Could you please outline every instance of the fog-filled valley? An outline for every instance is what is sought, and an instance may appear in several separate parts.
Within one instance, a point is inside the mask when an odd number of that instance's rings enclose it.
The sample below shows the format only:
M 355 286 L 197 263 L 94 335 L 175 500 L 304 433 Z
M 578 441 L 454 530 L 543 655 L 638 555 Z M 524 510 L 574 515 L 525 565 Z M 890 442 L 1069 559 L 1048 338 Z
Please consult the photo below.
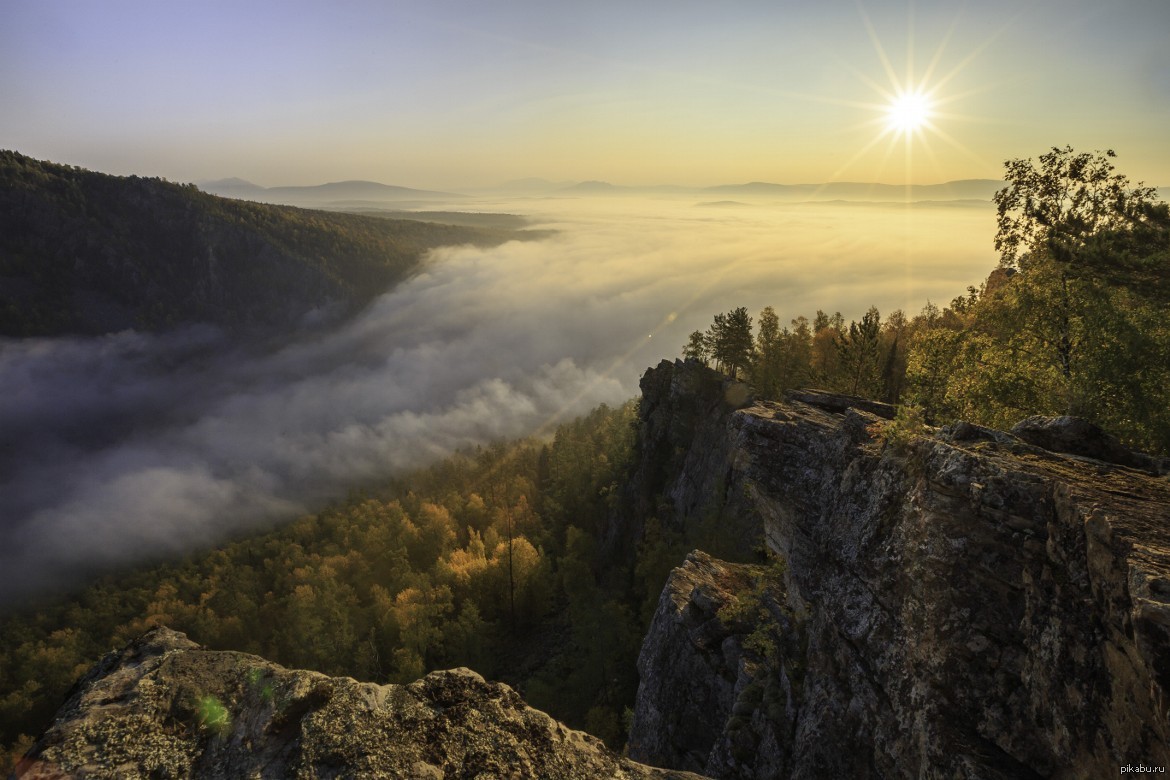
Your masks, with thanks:
M 453 246 L 430 250 L 420 271 L 334 327 L 253 342 L 198 325 L 159 333 L 124 331 L 103 336 L 11 339 L 0 342 L 0 426 L 6 440 L 0 467 L 3 524 L 0 530 L 0 605 L 10 606 L 43 591 L 69 587 L 110 566 L 166 558 L 293 518 L 395 473 L 431 463 L 452 451 L 510 437 L 540 435 L 602 403 L 618 404 L 636 395 L 641 372 L 661 359 L 678 357 L 689 332 L 706 327 L 713 313 L 744 305 L 753 314 L 770 304 L 783 321 L 821 309 L 857 319 L 869 306 L 915 314 L 928 300 L 943 303 L 984 279 L 996 262 L 991 242 L 996 214 L 990 203 L 778 203 L 736 194 L 736 204 L 716 209 L 688 196 L 507 198 L 484 195 L 426 204 L 429 210 L 521 214 L 530 228 L 551 231 L 543 240 L 507 243 L 494 247 Z

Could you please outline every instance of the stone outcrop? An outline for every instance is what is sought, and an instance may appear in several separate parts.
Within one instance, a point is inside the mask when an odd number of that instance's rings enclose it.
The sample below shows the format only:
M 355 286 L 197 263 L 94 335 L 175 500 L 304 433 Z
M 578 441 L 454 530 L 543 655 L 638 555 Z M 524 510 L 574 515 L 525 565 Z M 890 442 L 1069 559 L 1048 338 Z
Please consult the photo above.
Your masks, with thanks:
M 695 554 L 671 575 L 642 648 L 640 691 L 629 745 L 632 759 L 727 777 L 831 777 L 1091 778 L 1115 776 L 1123 765 L 1170 766 L 1170 482 L 1146 470 L 1119 465 L 1124 453 L 1052 452 L 1014 435 L 963 424 L 917 436 L 907 444 L 882 444 L 888 413 L 825 394 L 805 393 L 780 403 L 725 398 L 735 386 L 695 363 L 663 362 L 643 378 L 641 462 L 628 495 L 666 522 L 682 525 L 715 511 L 735 533 L 760 533 L 787 564 L 783 587 L 762 597 L 780 632 L 796 632 L 772 658 L 743 652 L 750 630 L 721 622 L 721 602 L 743 591 L 744 570 Z M 744 697 L 744 691 L 763 676 L 771 678 L 771 696 Z M 753 750 L 727 749 L 747 734 Z
M 639 658 L 640 687 L 636 706 L 637 718 L 629 745 L 631 754 L 652 756 L 665 765 L 721 776 L 737 776 L 744 767 L 757 777 L 787 777 L 792 763 L 791 750 L 800 703 L 804 660 L 804 635 L 800 619 L 785 606 L 779 569 L 720 561 L 696 550 L 674 571 L 662 596 Z
M 1086 457 L 1115 464 L 1147 470 L 1155 474 L 1166 473 L 1166 464 L 1145 454 L 1132 451 L 1126 447 L 1115 437 L 1094 424 L 1080 418 L 1069 416 L 1048 417 L 1044 416 L 1031 416 L 1014 425 L 1011 432 L 1021 440 L 1050 451 Z
M 415 778 L 422 780 L 445 778 L 581 778 L 694 778 L 686 773 L 648 768 L 616 756 L 594 737 L 569 729 L 529 706 L 507 685 L 488 682 L 467 668 L 435 672 L 409 685 L 378 685 L 283 668 L 252 655 L 205 650 L 179 633 L 158 627 L 99 663 L 78 683 L 50 729 L 38 740 L 16 773 L 20 780 L 71 778 L 224 778 Z

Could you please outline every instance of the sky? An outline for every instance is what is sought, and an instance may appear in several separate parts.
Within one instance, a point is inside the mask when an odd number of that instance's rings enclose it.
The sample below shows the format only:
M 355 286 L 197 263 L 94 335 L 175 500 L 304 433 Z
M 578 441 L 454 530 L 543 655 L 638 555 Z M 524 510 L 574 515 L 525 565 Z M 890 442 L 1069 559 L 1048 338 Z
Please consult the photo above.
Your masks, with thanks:
M 999 178 L 1004 159 L 1036 156 L 1054 145 L 1116 150 L 1121 171 L 1155 186 L 1170 185 L 1170 157 L 1164 144 L 1170 116 L 1170 5 L 1163 0 L 987 0 L 983 2 L 690 2 L 686 0 L 562 2 L 435 0 L 429 2 L 242 0 L 4 0 L 0 42 L 0 147 L 101 171 L 199 181 L 237 176 L 268 187 L 362 178 L 421 188 L 472 189 L 530 176 L 557 181 L 604 180 L 622 184 L 709 185 L 759 180 L 786 183 L 862 181 L 933 183 L 964 178 Z M 912 134 L 888 132 L 885 113 L 891 97 L 905 88 L 920 88 L 931 97 L 929 125 Z

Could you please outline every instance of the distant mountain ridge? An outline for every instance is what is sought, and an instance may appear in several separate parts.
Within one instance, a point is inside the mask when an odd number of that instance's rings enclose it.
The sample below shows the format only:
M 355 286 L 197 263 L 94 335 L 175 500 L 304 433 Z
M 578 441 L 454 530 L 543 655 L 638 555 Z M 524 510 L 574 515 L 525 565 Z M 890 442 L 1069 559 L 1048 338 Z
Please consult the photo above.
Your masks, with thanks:
M 524 194 L 548 194 L 574 185 L 572 181 L 560 181 L 556 182 L 537 177 L 529 177 L 510 180 L 494 187 L 487 187 L 481 189 L 497 192 Z
M 935 201 L 967 200 L 972 201 L 989 201 L 1003 185 L 1003 181 L 988 179 L 969 179 L 941 183 L 904 185 L 858 182 L 832 182 L 816 184 L 782 184 L 759 181 L 703 187 L 688 187 L 673 185 L 630 186 L 595 180 L 584 181 L 560 188 L 557 192 L 566 195 L 620 195 L 653 194 L 737 195 L 778 200 L 908 201 L 928 200 Z
M 958 200 L 989 201 L 1003 185 L 1003 181 L 991 179 L 966 179 L 933 184 L 900 185 L 871 182 L 842 182 L 783 184 L 763 181 L 695 187 L 679 185 L 622 185 L 596 179 L 573 182 L 555 182 L 539 178 L 527 178 L 508 181 L 496 187 L 484 188 L 482 192 L 537 196 L 684 195 L 733 195 L 786 200 L 904 201 L 909 200 L 953 201 Z M 378 202 L 392 201 L 399 205 L 468 198 L 465 194 L 412 188 L 361 180 L 344 181 L 315 185 L 264 188 L 238 177 L 197 183 L 204 191 L 222 196 L 263 202 L 345 207 L 374 205 Z
M 737 185 L 722 185 L 706 188 L 707 192 L 745 195 L 749 194 L 788 198 L 866 200 L 990 200 L 1003 185 L 1002 181 L 987 179 L 967 179 L 927 185 L 917 184 L 903 185 L 857 182 L 833 182 L 818 184 L 797 184 L 791 185 L 762 182 L 753 182 Z
M 456 193 L 417 189 L 363 180 L 351 180 L 325 183 L 317 185 L 287 186 L 266 188 L 245 180 L 233 178 L 202 182 L 196 185 L 203 191 L 220 196 L 271 203 L 307 204 L 320 205 L 358 201 L 417 201 L 461 199 L 467 197 Z
M 255 190 L 263 190 L 264 188 L 249 181 L 236 177 L 228 178 L 198 183 L 197 186 L 206 192 L 211 192 L 222 189 Z

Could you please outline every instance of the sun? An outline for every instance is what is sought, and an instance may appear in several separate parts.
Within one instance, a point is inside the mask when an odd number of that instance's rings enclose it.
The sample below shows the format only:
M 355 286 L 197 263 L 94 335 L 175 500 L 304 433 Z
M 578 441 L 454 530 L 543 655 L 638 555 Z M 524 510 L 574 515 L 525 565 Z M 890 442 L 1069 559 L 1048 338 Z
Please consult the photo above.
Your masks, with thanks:
M 978 57 L 991 40 L 987 40 L 964 55 L 946 56 L 947 46 L 961 19 L 956 18 L 951 27 L 939 40 L 931 55 L 925 62 L 915 56 L 921 42 L 915 40 L 912 17 L 910 33 L 906 39 L 906 52 L 900 64 L 891 59 L 868 15 L 859 3 L 858 10 L 881 68 L 860 68 L 834 54 L 838 62 L 874 94 L 869 100 L 826 99 L 826 101 L 861 109 L 869 116 L 856 125 L 857 130 L 874 129 L 872 137 L 840 164 L 832 178 L 838 179 L 876 148 L 885 147 L 876 164 L 879 174 L 896 155 L 904 160 L 906 181 L 911 181 L 915 161 L 924 159 L 938 171 L 940 161 L 935 152 L 935 141 L 948 145 L 985 168 L 988 163 L 947 132 L 947 127 L 957 122 L 983 120 L 955 112 L 951 106 L 978 92 L 986 91 L 986 87 L 969 87 L 963 91 L 956 90 L 958 76 Z M 946 60 L 958 60 L 948 69 L 943 67 Z
M 890 102 L 886 111 L 887 126 L 889 130 L 901 134 L 912 134 L 929 125 L 932 112 L 932 104 L 930 96 L 920 90 L 899 92 Z

